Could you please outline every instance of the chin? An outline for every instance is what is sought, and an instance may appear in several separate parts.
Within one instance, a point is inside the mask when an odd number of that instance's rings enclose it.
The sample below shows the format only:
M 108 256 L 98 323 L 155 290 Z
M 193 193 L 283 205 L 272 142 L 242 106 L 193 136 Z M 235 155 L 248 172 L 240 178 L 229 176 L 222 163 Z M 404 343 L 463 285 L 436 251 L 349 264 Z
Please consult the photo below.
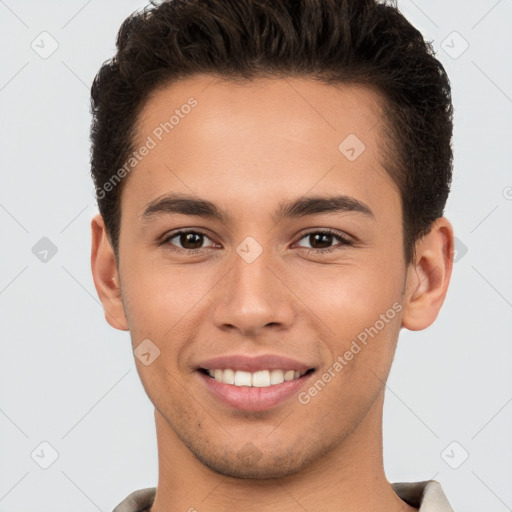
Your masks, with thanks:
M 261 463 L 251 466 L 242 463 L 238 460 L 210 460 L 200 459 L 203 464 L 216 473 L 228 477 L 242 479 L 254 479 L 259 480 L 283 478 L 294 474 L 300 472 L 302 465 L 290 463 L 292 461 L 287 461 L 286 464 L 273 462 Z
M 287 477 L 300 472 L 315 459 L 321 457 L 322 454 L 318 454 L 318 457 L 313 456 L 307 457 L 292 449 L 279 453 L 270 453 L 264 454 L 255 446 L 249 442 L 238 452 L 208 453 L 194 453 L 197 459 L 204 465 L 218 474 L 234 478 L 245 479 L 258 479 L 260 480 L 282 478 Z

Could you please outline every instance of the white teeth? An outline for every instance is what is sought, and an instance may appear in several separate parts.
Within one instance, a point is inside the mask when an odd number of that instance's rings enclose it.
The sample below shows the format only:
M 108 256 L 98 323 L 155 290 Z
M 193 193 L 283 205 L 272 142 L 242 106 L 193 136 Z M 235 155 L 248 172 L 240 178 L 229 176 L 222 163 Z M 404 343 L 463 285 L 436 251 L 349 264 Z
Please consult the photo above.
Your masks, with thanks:
M 294 379 L 295 372 L 293 370 L 289 370 L 284 373 L 284 379 L 285 381 L 289 381 Z
M 252 375 L 252 386 L 255 387 L 265 387 L 270 386 L 270 373 L 267 369 L 262 371 L 254 372 Z
M 237 386 L 251 386 L 252 379 L 251 378 L 251 374 L 250 372 L 240 371 L 236 371 L 234 384 Z M 218 371 L 222 372 L 222 369 Z
M 235 373 L 232 369 L 227 369 L 223 371 L 222 381 L 221 379 L 220 381 L 225 383 L 228 384 L 235 384 Z
M 270 384 L 272 385 L 276 384 L 280 384 L 285 381 L 284 380 L 284 374 L 282 370 L 271 370 L 270 373 Z
M 284 370 L 276 369 L 251 372 L 229 369 L 208 369 L 208 374 L 218 382 L 239 386 L 260 387 L 266 387 L 297 379 L 302 376 L 305 372 L 301 372 L 296 370 Z

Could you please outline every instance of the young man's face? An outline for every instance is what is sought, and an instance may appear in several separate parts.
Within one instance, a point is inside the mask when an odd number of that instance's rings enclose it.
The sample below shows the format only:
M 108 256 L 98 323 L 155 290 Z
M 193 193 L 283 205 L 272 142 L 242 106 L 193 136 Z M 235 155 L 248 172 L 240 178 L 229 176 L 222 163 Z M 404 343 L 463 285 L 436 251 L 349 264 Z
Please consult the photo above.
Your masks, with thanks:
M 118 275 L 114 273 L 114 285 L 120 281 L 123 305 L 112 296 L 106 306 L 112 325 L 130 330 L 134 350 L 146 339 L 148 362 L 159 348 L 161 354 L 147 366 L 137 359 L 137 368 L 146 391 L 155 406 L 159 435 L 175 445 L 177 457 L 191 453 L 205 465 L 223 474 L 265 478 L 289 475 L 345 447 L 351 434 L 362 428 L 367 435 L 378 435 L 383 392 L 407 304 L 418 282 L 415 268 L 404 266 L 401 205 L 398 191 L 381 164 L 383 143 L 378 95 L 362 86 L 330 86 L 307 79 L 264 79 L 244 84 L 215 81 L 210 76 L 197 76 L 161 89 L 152 96 L 140 116 L 134 148 L 151 147 L 128 178 L 122 193 Z M 239 370 L 237 382 L 247 384 L 249 379 L 262 387 L 238 386 L 213 379 L 206 370 Z M 297 201 L 342 197 L 337 206 L 285 209 Z M 185 203 L 164 202 L 172 196 L 209 202 L 212 207 L 185 211 Z M 439 305 L 415 323 L 411 319 L 411 328 L 424 328 L 434 319 Z M 309 371 L 297 379 L 269 385 L 282 379 L 280 370 Z M 177 110 L 177 115 L 168 134 L 161 127 Z M 231 372 L 217 372 L 217 377 L 230 383 Z M 222 213 L 222 219 L 210 214 L 213 207 Z M 248 377 L 247 370 L 262 372 Z

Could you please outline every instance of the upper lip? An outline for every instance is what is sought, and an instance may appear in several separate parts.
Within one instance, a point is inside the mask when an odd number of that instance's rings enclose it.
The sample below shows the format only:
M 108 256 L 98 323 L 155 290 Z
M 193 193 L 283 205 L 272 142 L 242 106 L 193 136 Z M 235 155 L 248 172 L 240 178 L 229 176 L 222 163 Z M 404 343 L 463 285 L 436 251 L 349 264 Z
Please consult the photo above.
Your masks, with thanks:
M 229 355 L 219 356 L 202 361 L 198 365 L 198 369 L 229 369 L 253 372 L 264 370 L 271 370 L 275 369 L 288 370 L 297 370 L 303 372 L 313 368 L 312 366 L 291 358 L 283 356 L 271 354 L 264 354 L 256 356 L 250 356 L 242 354 Z

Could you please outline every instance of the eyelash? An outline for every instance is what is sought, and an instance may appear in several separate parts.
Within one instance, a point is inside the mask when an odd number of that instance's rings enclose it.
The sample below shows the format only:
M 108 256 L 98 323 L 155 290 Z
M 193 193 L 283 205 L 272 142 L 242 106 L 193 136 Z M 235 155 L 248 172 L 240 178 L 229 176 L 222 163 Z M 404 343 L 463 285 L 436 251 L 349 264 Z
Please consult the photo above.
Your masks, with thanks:
M 344 246 L 353 246 L 354 242 L 334 231 L 329 229 L 320 229 L 322 230 L 317 230 L 306 233 L 299 239 L 299 241 L 309 236 L 316 234 L 322 234 L 331 235 L 339 241 L 341 245 L 320 249 L 301 247 L 301 249 L 306 251 L 307 253 L 324 254 L 330 253 Z M 209 236 L 206 233 L 199 230 L 179 230 L 162 239 L 161 245 L 169 244 L 170 240 L 182 234 L 196 234 L 201 235 L 211 240 Z M 191 249 L 185 249 L 177 247 L 173 247 L 171 250 L 178 253 L 185 253 L 188 255 L 194 255 L 203 252 L 205 248 Z

